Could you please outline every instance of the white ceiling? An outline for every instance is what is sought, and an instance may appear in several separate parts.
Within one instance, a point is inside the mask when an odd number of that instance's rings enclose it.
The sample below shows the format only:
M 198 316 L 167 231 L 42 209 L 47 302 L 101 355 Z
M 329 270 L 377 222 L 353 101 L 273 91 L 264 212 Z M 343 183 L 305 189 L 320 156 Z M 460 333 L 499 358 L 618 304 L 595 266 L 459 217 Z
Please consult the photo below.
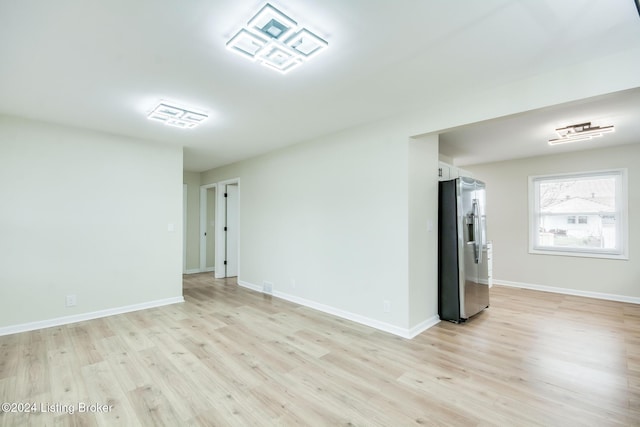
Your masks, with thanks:
M 255 64 L 225 50 L 225 43 L 265 2 L 249 0 L 0 0 L 0 113 L 80 127 L 185 147 L 185 170 L 202 171 L 361 123 L 412 111 L 442 99 L 452 92 L 486 87 L 531 76 L 582 61 L 635 48 L 640 37 L 640 22 L 633 0 L 487 0 L 480 1 L 410 0 L 276 0 L 273 4 L 329 42 L 328 50 L 285 76 Z M 146 113 L 162 98 L 207 110 L 212 118 L 194 130 L 179 130 L 146 119 Z M 449 134 L 451 147 L 442 146 L 468 163 L 474 151 L 459 140 L 469 129 Z M 563 111 L 564 117 L 548 116 L 543 120 L 564 125 L 571 112 Z M 526 118 L 521 117 L 515 128 L 526 128 Z M 543 118 L 537 117 L 534 125 L 541 126 Z M 636 95 L 631 107 L 638 105 Z
M 452 158 L 455 164 L 461 166 L 535 156 L 552 154 L 629 144 L 640 143 L 640 88 L 637 88 L 537 110 L 460 127 L 440 134 L 440 153 Z M 615 125 L 615 131 L 590 140 L 550 146 L 548 140 L 558 137 L 554 129 L 587 122 L 600 126 Z

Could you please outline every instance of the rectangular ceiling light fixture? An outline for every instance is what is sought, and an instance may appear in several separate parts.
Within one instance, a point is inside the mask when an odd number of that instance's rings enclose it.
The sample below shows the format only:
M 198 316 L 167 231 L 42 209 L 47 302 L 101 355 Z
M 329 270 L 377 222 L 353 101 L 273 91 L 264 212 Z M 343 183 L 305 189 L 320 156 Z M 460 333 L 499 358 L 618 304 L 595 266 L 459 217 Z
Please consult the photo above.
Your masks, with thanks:
M 239 30 L 226 44 L 228 49 L 262 65 L 278 71 L 284 74 L 324 50 L 329 45 L 326 41 L 305 28 L 300 27 L 295 21 L 268 3 L 266 3 L 255 16 L 248 21 L 247 25 Z
M 194 128 L 208 118 L 208 114 L 201 112 L 193 111 L 193 109 L 187 109 L 173 105 L 163 101 L 158 104 L 147 116 L 150 120 L 158 121 L 170 126 L 186 129 Z
M 614 132 L 615 129 L 613 125 L 605 126 L 593 126 L 590 121 L 583 123 L 572 125 L 561 128 L 557 128 L 556 131 L 558 138 L 552 139 L 548 141 L 549 145 L 555 145 L 579 141 L 589 140 L 595 137 L 600 137 L 605 133 Z

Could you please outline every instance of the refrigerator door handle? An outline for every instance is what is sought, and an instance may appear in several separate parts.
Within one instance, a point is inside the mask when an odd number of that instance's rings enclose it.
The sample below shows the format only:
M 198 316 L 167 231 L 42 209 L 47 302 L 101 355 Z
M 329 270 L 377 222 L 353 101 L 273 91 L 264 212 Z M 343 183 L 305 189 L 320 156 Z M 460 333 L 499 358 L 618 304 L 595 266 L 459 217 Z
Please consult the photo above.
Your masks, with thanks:
M 480 226 L 481 226 L 480 221 L 479 208 L 477 199 L 473 199 L 473 219 L 474 237 L 475 245 L 474 243 L 475 261 L 476 264 L 482 264 L 482 240 Z

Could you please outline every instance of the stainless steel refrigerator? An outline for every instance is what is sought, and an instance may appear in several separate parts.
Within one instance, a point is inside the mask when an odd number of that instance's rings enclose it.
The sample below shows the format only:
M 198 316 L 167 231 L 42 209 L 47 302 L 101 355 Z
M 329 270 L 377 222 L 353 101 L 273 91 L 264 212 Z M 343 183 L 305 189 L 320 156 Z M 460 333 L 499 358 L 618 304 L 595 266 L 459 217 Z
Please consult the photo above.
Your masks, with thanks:
M 438 307 L 440 319 L 461 323 L 489 306 L 489 285 L 487 271 L 483 266 L 487 261 L 486 204 L 486 189 L 484 183 L 475 179 L 463 177 L 452 180 L 439 182 L 439 213 L 438 290 Z

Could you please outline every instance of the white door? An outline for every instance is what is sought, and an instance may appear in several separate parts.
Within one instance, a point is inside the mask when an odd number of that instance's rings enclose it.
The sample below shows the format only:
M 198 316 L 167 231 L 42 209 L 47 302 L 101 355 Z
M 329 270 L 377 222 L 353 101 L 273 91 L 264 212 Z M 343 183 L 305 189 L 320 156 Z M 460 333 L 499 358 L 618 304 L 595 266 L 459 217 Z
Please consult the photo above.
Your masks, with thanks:
M 226 207 L 225 240 L 226 244 L 225 271 L 225 277 L 236 277 L 238 274 L 238 251 L 239 226 L 238 183 L 226 185 L 225 191 L 226 193 L 225 201 Z

